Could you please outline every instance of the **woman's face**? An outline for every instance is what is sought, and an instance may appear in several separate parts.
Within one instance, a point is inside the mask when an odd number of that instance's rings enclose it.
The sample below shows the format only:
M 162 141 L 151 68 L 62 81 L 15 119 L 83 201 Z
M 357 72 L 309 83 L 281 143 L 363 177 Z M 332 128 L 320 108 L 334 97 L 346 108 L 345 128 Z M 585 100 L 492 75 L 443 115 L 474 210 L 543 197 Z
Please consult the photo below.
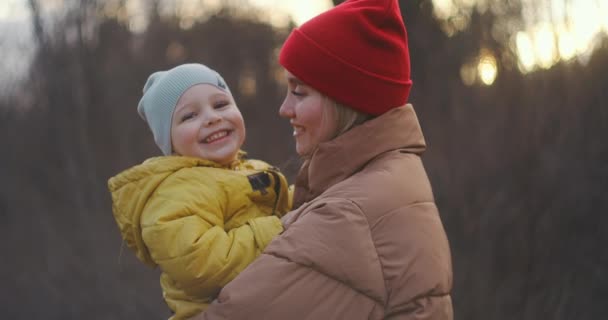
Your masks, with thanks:
M 333 136 L 337 126 L 335 110 L 329 106 L 330 100 L 319 92 L 302 82 L 286 70 L 286 74 L 288 85 L 288 91 L 284 101 L 280 108 L 279 113 L 282 117 L 289 119 L 293 129 L 293 135 L 295 139 L 297 153 L 301 156 L 306 156 L 311 154 L 320 143 L 330 140 Z

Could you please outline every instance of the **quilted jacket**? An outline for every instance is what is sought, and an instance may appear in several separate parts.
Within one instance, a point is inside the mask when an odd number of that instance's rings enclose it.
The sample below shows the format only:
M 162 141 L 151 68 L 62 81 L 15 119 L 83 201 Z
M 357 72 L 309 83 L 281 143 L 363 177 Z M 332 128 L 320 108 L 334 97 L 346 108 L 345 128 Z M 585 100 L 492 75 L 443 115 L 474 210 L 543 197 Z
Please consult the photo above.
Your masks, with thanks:
M 250 265 L 221 291 L 218 297 L 198 319 L 258 319 L 361 320 L 366 319 L 451 320 L 453 316 L 450 293 L 452 286 L 452 268 L 449 244 L 434 199 L 431 187 L 420 157 L 426 146 L 415 112 L 411 104 L 395 109 L 355 127 L 334 139 L 321 144 L 302 168 L 295 183 L 294 210 L 283 218 L 285 231 L 272 241 L 260 257 Z
M 282 174 L 264 162 L 256 160 L 239 160 L 227 167 L 203 159 L 173 156 L 152 158 L 111 178 L 108 183 L 113 202 L 113 213 L 125 243 L 132 249 L 140 260 L 151 266 L 160 266 L 164 299 L 174 312 L 173 320 L 185 319 L 202 311 L 224 286 L 256 258 L 273 238 L 283 230 L 279 219 L 290 207 L 287 183 Z

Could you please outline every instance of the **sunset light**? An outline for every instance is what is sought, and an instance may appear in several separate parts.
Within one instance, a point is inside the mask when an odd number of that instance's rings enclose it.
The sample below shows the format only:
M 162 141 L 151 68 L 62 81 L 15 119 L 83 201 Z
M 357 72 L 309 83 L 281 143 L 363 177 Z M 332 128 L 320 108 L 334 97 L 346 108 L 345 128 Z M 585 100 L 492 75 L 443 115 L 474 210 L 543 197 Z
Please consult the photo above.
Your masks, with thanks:
M 527 33 L 523 32 L 519 32 L 516 36 L 516 44 L 519 58 L 520 66 L 520 71 L 525 72 L 531 71 L 534 67 L 536 62 L 534 45 L 531 39 Z
M 521 9 L 516 6 L 517 15 L 521 12 L 519 20 L 508 20 L 510 2 L 495 0 L 432 0 L 435 17 L 445 34 L 451 37 L 467 29 L 475 12 L 482 14 L 490 11 L 496 18 L 495 29 L 489 32 L 495 41 L 500 41 L 510 48 L 512 59 L 508 65 L 516 65 L 523 74 L 549 68 L 562 61 L 577 61 L 583 64 L 587 62 L 591 54 L 608 34 L 608 0 L 521 0 Z M 235 11 L 258 18 L 280 28 L 288 27 L 290 20 L 296 25 L 300 25 L 312 17 L 334 6 L 331 0 L 250 0 L 246 1 L 232 0 L 158 0 L 158 8 L 161 15 L 180 17 L 180 27 L 187 29 L 216 13 L 225 6 L 239 9 Z M 101 2 L 99 14 L 114 18 L 128 26 L 133 33 L 144 33 L 148 25 L 148 12 L 151 1 L 145 0 L 106 0 Z M 491 86 L 500 73 L 500 65 L 504 65 L 502 59 L 490 53 L 480 52 L 478 56 L 469 58 L 477 64 L 468 63 L 461 68 L 461 77 L 466 84 L 470 85 L 476 82 Z M 0 22 L 7 24 L 17 21 L 23 25 L 30 23 L 30 8 L 27 0 L 1 0 L 0 5 Z M 45 0 L 38 1 L 41 11 L 49 16 L 62 11 L 66 0 Z M 20 37 L 30 37 L 31 33 L 28 26 L 20 33 Z M 1 38 L 0 41 L 9 41 Z
M 510 31 L 511 36 L 510 45 L 517 56 L 520 71 L 524 73 L 530 72 L 540 69 L 547 69 L 561 61 L 568 61 L 576 58 L 581 62 L 585 64 L 590 54 L 599 43 L 599 38 L 608 36 L 608 1 L 600 0 L 522 0 L 523 20 L 518 30 Z M 482 13 L 490 9 L 500 20 L 504 13 L 504 1 L 484 0 L 433 0 L 435 17 L 442 22 L 441 27 L 448 36 L 452 36 L 464 29 L 459 23 L 463 21 L 469 21 L 474 11 Z M 486 75 L 492 74 L 486 66 L 479 65 L 478 70 L 486 70 Z M 506 24 L 508 30 L 513 29 L 513 25 Z M 480 58 L 479 63 L 484 62 Z
M 497 63 L 495 58 L 493 54 L 489 53 L 486 53 L 481 56 L 478 66 L 478 73 L 480 79 L 484 85 L 492 85 L 496 79 L 497 73 Z

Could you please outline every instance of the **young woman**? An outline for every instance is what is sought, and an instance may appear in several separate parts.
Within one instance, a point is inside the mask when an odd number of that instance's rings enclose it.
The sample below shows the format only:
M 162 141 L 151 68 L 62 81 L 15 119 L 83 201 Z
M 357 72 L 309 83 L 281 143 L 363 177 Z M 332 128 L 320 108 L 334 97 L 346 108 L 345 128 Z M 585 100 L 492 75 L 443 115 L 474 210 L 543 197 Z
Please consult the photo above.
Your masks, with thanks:
M 453 319 L 450 293 L 452 285 L 452 269 L 449 245 L 420 156 L 426 146 L 414 109 L 407 101 L 411 85 L 407 37 L 397 0 L 350 0 L 314 18 L 293 31 L 284 44 L 279 59 L 286 71 L 288 93 L 278 112 L 292 123 L 297 152 L 305 159 L 296 181 L 292 212 L 281 219 L 286 230 L 271 242 L 260 257 L 224 288 L 200 319 Z

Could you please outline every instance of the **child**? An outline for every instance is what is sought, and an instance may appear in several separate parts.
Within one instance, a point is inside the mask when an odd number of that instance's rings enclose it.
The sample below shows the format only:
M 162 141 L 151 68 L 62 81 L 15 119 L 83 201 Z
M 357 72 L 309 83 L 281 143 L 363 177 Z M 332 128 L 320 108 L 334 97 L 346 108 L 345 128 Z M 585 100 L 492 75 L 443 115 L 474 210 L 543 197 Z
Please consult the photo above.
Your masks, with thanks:
M 124 240 L 141 261 L 151 266 L 160 266 L 162 273 L 160 280 L 164 298 L 174 313 L 172 320 L 186 319 L 204 310 L 222 288 L 259 255 L 274 236 L 283 231 L 279 218 L 290 209 L 287 182 L 283 175 L 266 163 L 258 160 L 245 160 L 240 149 L 245 139 L 244 121 L 227 85 L 217 72 L 201 64 L 184 64 L 169 70 L 153 73 L 146 82 L 138 108 L 138 112 L 151 129 L 156 142 L 165 156 L 152 158 L 111 178 L 108 183 L 113 202 L 113 213 Z

